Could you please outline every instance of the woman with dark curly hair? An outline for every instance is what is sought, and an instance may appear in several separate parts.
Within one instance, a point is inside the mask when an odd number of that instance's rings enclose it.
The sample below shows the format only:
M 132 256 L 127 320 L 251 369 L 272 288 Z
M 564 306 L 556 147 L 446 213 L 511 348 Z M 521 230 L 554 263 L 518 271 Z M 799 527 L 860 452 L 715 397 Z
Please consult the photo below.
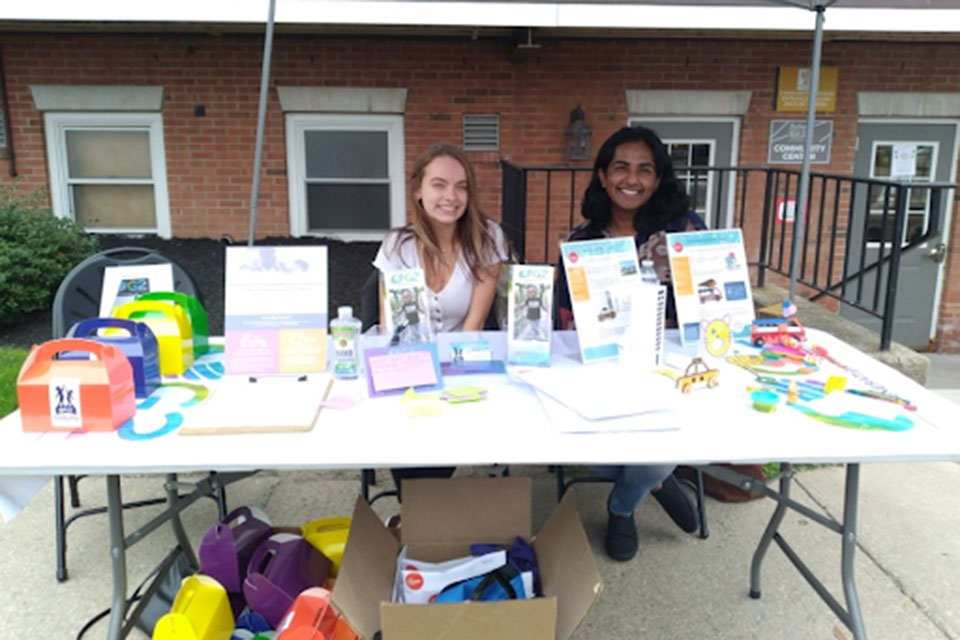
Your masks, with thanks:
M 583 197 L 581 212 L 587 222 L 572 231 L 567 240 L 572 241 L 614 237 L 634 237 L 640 260 L 652 259 L 662 282 L 670 282 L 665 233 L 704 229 L 705 225 L 698 215 L 688 209 L 688 198 L 677 180 L 666 147 L 654 131 L 638 126 L 622 128 L 605 141 L 598 152 L 594 165 L 592 179 Z M 699 525 L 693 505 L 673 475 L 674 465 L 594 466 L 594 472 L 614 480 L 608 503 L 608 523 L 604 547 L 611 558 L 623 561 L 633 558 L 639 548 L 633 510 L 651 492 L 677 525 L 685 531 L 693 533 Z M 562 263 L 556 293 L 559 327 L 567 329 L 574 328 L 574 320 L 565 273 Z M 668 304 L 668 316 L 673 315 L 672 290 Z

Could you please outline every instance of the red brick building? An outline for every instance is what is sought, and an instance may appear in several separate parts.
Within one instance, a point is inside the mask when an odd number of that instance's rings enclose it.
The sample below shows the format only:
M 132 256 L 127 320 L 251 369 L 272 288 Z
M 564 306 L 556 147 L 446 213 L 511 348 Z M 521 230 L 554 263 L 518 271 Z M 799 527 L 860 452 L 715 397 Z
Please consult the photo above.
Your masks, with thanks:
M 590 164 L 566 160 L 564 143 L 572 108 L 582 105 L 595 147 L 613 131 L 629 122 L 648 123 L 670 144 L 678 163 L 753 166 L 768 164 L 773 120 L 802 120 L 805 114 L 776 111 L 779 69 L 810 66 L 813 14 L 795 9 L 765 9 L 779 16 L 747 29 L 716 23 L 719 7 L 686 14 L 669 5 L 654 20 L 631 5 L 591 5 L 573 14 L 575 5 L 543 4 L 558 16 L 552 23 L 524 9 L 475 3 L 481 13 L 448 18 L 446 3 L 422 3 L 406 22 L 427 21 L 445 26 L 414 26 L 384 12 L 416 3 L 330 3 L 348 14 L 307 18 L 281 3 L 273 48 L 257 237 L 312 234 L 373 240 L 404 220 L 403 175 L 418 154 L 432 142 L 448 141 L 474 148 L 484 207 L 494 218 L 500 215 L 501 158 L 518 165 Z M 139 16 L 110 2 L 97 2 L 47 20 L 29 7 L 0 9 L 4 127 L 0 156 L 0 180 L 47 191 L 55 214 L 75 218 L 92 230 L 183 236 L 246 238 L 263 44 L 263 6 L 237 16 Z M 957 182 L 957 131 L 960 124 L 960 11 L 930 0 L 925 10 L 828 9 L 822 66 L 837 69 L 835 107 L 817 115 L 833 125 L 829 163 L 813 165 L 816 172 L 883 177 L 895 144 L 911 143 L 919 155 L 917 179 Z M 945 227 L 946 261 L 937 266 L 930 315 L 933 345 L 942 350 L 960 351 L 960 255 L 952 244 L 959 223 L 951 193 Z M 526 232 L 545 234 L 542 205 L 530 194 Z M 760 211 L 747 211 L 744 227 L 748 243 L 756 242 Z M 552 223 L 547 239 L 565 232 L 567 215 Z

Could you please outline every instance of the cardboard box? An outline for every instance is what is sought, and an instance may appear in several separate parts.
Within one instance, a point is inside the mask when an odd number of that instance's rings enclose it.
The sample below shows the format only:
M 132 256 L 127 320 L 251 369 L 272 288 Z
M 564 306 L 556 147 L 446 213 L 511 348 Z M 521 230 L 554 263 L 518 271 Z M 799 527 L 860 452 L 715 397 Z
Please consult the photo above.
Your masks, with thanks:
M 449 638 L 460 640 L 566 640 L 575 630 L 603 588 L 587 537 L 569 493 L 554 510 L 532 543 L 537 555 L 544 597 L 527 600 L 424 605 L 393 604 L 389 601 L 396 569 L 396 557 L 404 543 L 409 545 L 409 556 L 428 561 L 444 561 L 469 554 L 470 543 L 510 543 L 519 535 L 531 540 L 532 526 L 531 505 L 532 483 L 529 477 L 428 479 L 405 481 L 402 508 L 402 543 L 398 541 L 361 497 L 357 502 L 341 567 L 332 597 L 335 606 L 361 636 L 368 640 L 380 629 L 384 640 L 427 640 Z

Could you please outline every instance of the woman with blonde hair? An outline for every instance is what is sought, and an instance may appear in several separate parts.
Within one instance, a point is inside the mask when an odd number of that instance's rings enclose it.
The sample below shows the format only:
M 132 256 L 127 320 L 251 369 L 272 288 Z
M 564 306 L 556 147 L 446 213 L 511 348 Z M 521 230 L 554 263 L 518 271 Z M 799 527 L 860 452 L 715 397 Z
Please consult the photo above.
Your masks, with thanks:
M 422 268 L 426 279 L 428 302 L 427 316 L 433 333 L 482 330 L 494 300 L 501 264 L 509 258 L 501 227 L 484 215 L 479 206 L 477 183 L 473 167 L 462 150 L 447 144 L 439 144 L 431 147 L 416 161 L 407 184 L 408 214 L 411 219 L 408 225 L 391 231 L 383 242 L 373 263 L 382 272 L 399 269 Z M 402 479 L 417 477 L 450 477 L 455 468 L 412 468 L 392 471 L 400 498 Z M 384 324 L 385 304 L 381 298 L 381 325 Z
M 431 146 L 416 162 L 407 184 L 408 211 L 413 213 L 409 225 L 391 231 L 383 242 L 373 263 L 382 272 L 398 269 L 423 268 L 428 290 L 429 320 L 433 333 L 481 330 L 494 300 L 500 267 L 508 255 L 502 229 L 481 211 L 477 199 L 477 184 L 473 168 L 463 151 L 447 143 Z M 384 307 L 381 299 L 381 321 Z

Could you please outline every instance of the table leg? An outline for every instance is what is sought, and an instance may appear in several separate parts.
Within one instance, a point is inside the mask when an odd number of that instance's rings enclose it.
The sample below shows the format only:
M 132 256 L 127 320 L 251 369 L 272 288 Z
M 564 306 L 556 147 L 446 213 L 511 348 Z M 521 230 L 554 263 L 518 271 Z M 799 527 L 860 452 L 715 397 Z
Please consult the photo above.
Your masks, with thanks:
M 112 640 L 119 640 L 122 636 L 122 629 L 126 613 L 126 601 L 127 579 L 125 555 L 126 547 L 123 523 L 123 508 L 120 490 L 120 478 L 116 475 L 111 475 L 106 478 L 107 484 L 108 514 L 110 537 L 110 547 L 113 577 L 113 597 L 107 639 Z
M 177 482 L 177 474 L 167 474 L 165 486 L 169 505 L 171 512 L 170 518 L 173 531 L 178 544 L 193 567 L 199 567 L 198 561 L 180 518 L 180 510 L 176 509 L 180 499 Z
M 752 559 L 750 573 L 750 597 L 756 599 L 761 598 L 761 585 L 760 574 L 762 561 L 784 517 L 788 507 L 784 501 L 778 500 L 775 510 L 756 549 Z M 779 493 L 784 498 L 789 498 L 792 475 L 792 469 L 790 463 L 784 463 L 781 467 L 780 489 Z
M 849 618 L 848 625 L 856 640 L 864 640 L 866 636 L 854 575 L 854 563 L 857 541 L 857 512 L 858 504 L 860 464 L 847 464 L 846 473 L 843 520 L 842 524 L 841 561 L 841 572 L 843 589 L 847 604 Z

